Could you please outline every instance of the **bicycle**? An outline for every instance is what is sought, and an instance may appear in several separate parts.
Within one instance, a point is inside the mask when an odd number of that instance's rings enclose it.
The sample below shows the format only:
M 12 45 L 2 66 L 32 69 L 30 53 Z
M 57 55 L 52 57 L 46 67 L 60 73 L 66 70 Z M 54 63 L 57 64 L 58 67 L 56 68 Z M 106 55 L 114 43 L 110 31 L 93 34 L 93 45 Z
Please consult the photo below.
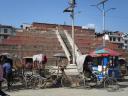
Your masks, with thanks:
M 84 76 L 83 81 L 85 82 L 83 82 L 85 87 L 88 87 L 86 86 L 91 87 L 102 87 L 110 91 L 110 90 L 113 91 L 118 90 L 119 89 L 119 85 L 117 79 L 113 76 L 111 76 L 111 77 L 107 74 L 104 75 L 101 71 L 100 73 L 93 72 L 91 73 L 89 78 L 85 76 L 87 75 L 84 74 Z
M 23 76 L 23 84 L 25 87 L 26 88 L 30 88 L 32 84 L 31 83 L 32 74 L 28 73 L 25 73 Z
M 109 91 L 114 91 L 119 89 L 119 85 L 117 79 L 112 76 L 113 77 L 109 77 L 107 74 L 105 77 L 104 84 L 104 88 L 108 90 Z

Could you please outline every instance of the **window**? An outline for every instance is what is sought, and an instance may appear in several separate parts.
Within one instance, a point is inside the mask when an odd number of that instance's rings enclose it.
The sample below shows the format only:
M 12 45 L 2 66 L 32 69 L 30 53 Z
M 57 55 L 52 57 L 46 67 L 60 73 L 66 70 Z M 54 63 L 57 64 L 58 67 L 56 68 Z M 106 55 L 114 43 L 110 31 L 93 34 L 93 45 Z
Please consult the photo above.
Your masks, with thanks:
M 112 37 L 110 37 L 110 41 L 112 41 Z
M 119 48 L 123 48 L 124 45 L 123 44 L 119 44 L 118 47 Z
M 116 41 L 116 38 L 114 36 L 113 41 Z
M 120 42 L 120 38 L 118 38 L 119 43 Z
M 126 39 L 125 41 L 126 45 L 128 43 Z
M 8 29 L 4 29 L 4 33 L 8 33 Z
M 7 39 L 8 36 L 4 36 L 4 39 Z

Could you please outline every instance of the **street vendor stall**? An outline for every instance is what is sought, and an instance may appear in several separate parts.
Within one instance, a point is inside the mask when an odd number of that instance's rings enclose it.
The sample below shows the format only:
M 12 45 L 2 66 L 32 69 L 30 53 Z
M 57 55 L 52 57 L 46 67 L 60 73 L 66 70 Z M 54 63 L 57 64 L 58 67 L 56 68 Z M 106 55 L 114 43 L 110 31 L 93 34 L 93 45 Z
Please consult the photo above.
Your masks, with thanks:
M 102 49 L 97 49 L 89 54 L 93 57 L 94 57 L 94 59 L 93 63 L 94 67 L 93 66 L 94 71 L 98 71 L 100 73 L 99 75 L 99 79 L 102 79 L 106 74 L 110 76 L 114 76 L 115 78 L 120 79 L 121 76 L 119 75 L 121 75 L 120 72 L 118 58 L 121 54 L 115 51 L 108 48 L 100 48 Z

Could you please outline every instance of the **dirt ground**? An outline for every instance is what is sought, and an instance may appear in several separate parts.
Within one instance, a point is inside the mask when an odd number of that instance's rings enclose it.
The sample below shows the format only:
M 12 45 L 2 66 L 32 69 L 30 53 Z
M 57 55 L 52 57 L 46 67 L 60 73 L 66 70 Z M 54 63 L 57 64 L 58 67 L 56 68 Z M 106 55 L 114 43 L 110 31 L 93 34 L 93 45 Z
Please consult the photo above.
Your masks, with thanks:
M 122 82 L 119 82 L 120 88 L 118 90 L 114 91 L 107 90 L 103 88 L 79 88 L 81 87 L 77 88 L 67 88 L 69 87 L 61 88 L 54 88 L 38 89 L 18 89 L 18 88 L 9 92 L 5 91 L 7 93 L 11 96 L 128 96 L 128 80 L 126 80 Z

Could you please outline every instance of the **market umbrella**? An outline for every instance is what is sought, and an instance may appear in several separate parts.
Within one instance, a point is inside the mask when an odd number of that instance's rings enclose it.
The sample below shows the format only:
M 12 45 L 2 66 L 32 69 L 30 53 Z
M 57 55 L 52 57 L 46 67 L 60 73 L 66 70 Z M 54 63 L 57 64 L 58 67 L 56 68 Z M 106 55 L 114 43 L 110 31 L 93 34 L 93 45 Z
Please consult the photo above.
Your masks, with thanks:
M 92 52 L 90 52 L 90 55 L 94 57 L 103 56 L 120 56 L 121 54 L 116 51 L 112 50 L 108 48 L 101 48 L 103 49 L 99 49 Z
M 108 55 L 113 56 L 120 56 L 121 54 L 119 52 L 112 50 L 108 48 L 104 48 L 105 50 L 109 52 Z
M 100 56 L 104 54 L 108 54 L 110 53 L 106 50 L 102 49 L 97 49 L 99 50 L 96 50 L 92 52 L 90 52 L 90 55 L 94 57 L 96 57 Z

